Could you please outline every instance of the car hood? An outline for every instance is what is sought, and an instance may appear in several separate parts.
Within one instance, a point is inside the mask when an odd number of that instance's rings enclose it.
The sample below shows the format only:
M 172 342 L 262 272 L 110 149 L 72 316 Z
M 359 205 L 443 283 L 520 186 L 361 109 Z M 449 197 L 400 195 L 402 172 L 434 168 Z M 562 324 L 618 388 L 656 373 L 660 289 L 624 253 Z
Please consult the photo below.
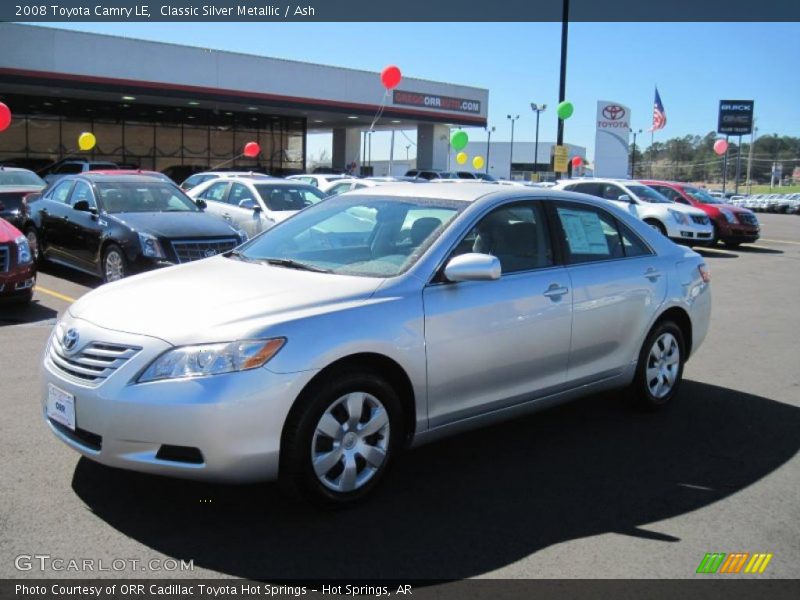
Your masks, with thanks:
M 22 234 L 16 227 L 4 219 L 0 218 L 0 243 L 7 243 L 12 242 Z
M 698 216 L 706 216 L 706 213 L 701 209 L 686 205 L 675 202 L 668 204 L 657 204 L 651 203 L 650 206 L 661 206 L 682 213 L 689 215 Z
M 138 232 L 145 232 L 164 238 L 183 238 L 195 236 L 201 238 L 218 237 L 216 236 L 234 237 L 236 230 L 220 218 L 210 214 L 201 212 L 124 212 L 104 215 L 108 218 L 119 222 Z
M 69 314 L 104 328 L 159 338 L 176 345 L 221 341 L 230 341 L 256 335 L 275 324 L 359 304 L 369 298 L 382 283 L 383 279 L 327 274 L 241 261 L 219 256 L 212 258 L 149 272 L 105 285 L 85 295 L 70 307 Z

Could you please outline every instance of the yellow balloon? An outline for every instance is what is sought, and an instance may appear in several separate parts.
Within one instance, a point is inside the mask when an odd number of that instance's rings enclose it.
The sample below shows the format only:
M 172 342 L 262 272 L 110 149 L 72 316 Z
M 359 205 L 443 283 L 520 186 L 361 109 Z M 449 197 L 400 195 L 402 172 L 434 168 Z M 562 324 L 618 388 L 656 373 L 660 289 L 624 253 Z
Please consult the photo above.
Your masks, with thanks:
M 468 161 L 468 156 L 464 151 L 457 153 L 456 158 L 456 162 L 459 164 L 464 164 Z
M 472 164 L 475 169 L 479 170 L 483 168 L 485 163 L 484 158 L 481 156 L 475 156 L 472 161 Z
M 94 134 L 90 132 L 82 132 L 78 138 L 78 143 L 80 150 L 88 151 L 92 149 L 96 144 L 96 138 Z

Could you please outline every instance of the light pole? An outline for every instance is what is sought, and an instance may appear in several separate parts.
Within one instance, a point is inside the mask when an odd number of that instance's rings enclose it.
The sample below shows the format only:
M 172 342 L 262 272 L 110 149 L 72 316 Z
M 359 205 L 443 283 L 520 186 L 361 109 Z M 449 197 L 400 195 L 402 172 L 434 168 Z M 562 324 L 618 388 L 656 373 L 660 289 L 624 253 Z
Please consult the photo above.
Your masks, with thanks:
M 548 105 L 544 104 L 539 105 L 535 103 L 530 104 L 532 110 L 536 113 L 535 147 L 534 156 L 534 163 L 533 168 L 534 172 L 538 173 L 538 151 L 539 129 L 539 123 L 540 113 L 545 111 Z
M 558 103 L 565 102 L 566 73 L 568 40 L 569 6 L 569 0 L 562 0 L 562 20 L 561 43 L 560 68 L 559 93 Z M 564 124 L 564 120 L 559 118 L 557 123 L 558 127 L 557 132 L 557 146 L 563 145 Z
M 753 120 L 753 130 L 751 134 L 750 146 L 748 155 L 747 172 L 748 195 L 752 193 L 751 167 L 756 135 L 758 130 L 755 124 L 755 117 Z
M 487 150 L 486 155 L 485 174 L 486 172 L 488 175 L 489 165 L 490 151 L 491 135 L 496 129 L 496 127 L 491 127 L 490 129 L 487 125 L 486 130 L 488 135 L 487 142 Z
M 636 139 L 637 135 L 642 133 L 642 129 L 636 130 L 631 129 L 629 130 L 633 135 L 633 149 L 631 161 L 631 178 L 635 179 L 635 171 L 636 149 Z
M 512 176 L 513 166 L 513 155 L 514 135 L 514 131 L 515 121 L 520 118 L 519 114 L 513 117 L 510 114 L 506 116 L 511 122 L 511 134 L 510 151 L 509 174 L 509 178 L 513 177 Z
M 411 144 L 409 144 L 405 146 L 406 152 L 406 160 L 409 161 L 409 150 L 411 146 Z

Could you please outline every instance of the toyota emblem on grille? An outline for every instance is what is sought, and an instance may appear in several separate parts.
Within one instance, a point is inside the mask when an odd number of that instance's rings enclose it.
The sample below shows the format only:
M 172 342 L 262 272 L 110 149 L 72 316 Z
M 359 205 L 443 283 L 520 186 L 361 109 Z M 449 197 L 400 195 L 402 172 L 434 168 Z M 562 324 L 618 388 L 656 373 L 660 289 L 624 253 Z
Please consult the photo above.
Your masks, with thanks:
M 608 105 L 602 109 L 602 113 L 604 117 L 610 120 L 618 120 L 624 117 L 626 112 L 624 108 L 620 106 L 616 105 Z
M 205 249 L 204 256 L 207 257 L 211 257 L 216 255 L 218 253 L 213 249 L 207 249 L 206 251 Z
M 72 351 L 77 345 L 79 338 L 79 334 L 77 330 L 71 327 L 62 337 L 62 344 L 63 348 L 67 351 Z

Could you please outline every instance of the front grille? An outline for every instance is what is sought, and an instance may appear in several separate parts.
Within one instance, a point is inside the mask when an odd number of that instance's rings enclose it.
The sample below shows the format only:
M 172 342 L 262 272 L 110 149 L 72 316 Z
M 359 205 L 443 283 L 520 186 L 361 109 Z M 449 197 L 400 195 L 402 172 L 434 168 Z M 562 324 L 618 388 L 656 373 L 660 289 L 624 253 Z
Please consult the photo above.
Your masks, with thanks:
M 705 225 L 709 224 L 709 220 L 708 216 L 704 215 L 700 216 L 692 215 L 691 217 L 694 223 Z
M 176 240 L 171 243 L 177 257 L 179 263 L 189 262 L 209 257 L 227 252 L 236 247 L 239 243 L 238 239 L 234 238 L 220 238 L 222 239 L 202 240 Z
M 107 378 L 137 353 L 142 348 L 129 346 L 99 342 L 94 342 L 87 345 L 80 351 L 71 355 L 64 349 L 58 336 L 54 335 L 52 339 L 49 351 L 49 357 L 53 365 L 64 373 L 83 382 L 92 383 L 97 385 Z
M 754 226 L 758 224 L 757 218 L 754 214 L 750 213 L 737 213 L 737 217 L 740 222 L 741 223 Z
M 8 246 L 0 246 L 0 272 L 8 272 L 9 270 L 10 251 Z

